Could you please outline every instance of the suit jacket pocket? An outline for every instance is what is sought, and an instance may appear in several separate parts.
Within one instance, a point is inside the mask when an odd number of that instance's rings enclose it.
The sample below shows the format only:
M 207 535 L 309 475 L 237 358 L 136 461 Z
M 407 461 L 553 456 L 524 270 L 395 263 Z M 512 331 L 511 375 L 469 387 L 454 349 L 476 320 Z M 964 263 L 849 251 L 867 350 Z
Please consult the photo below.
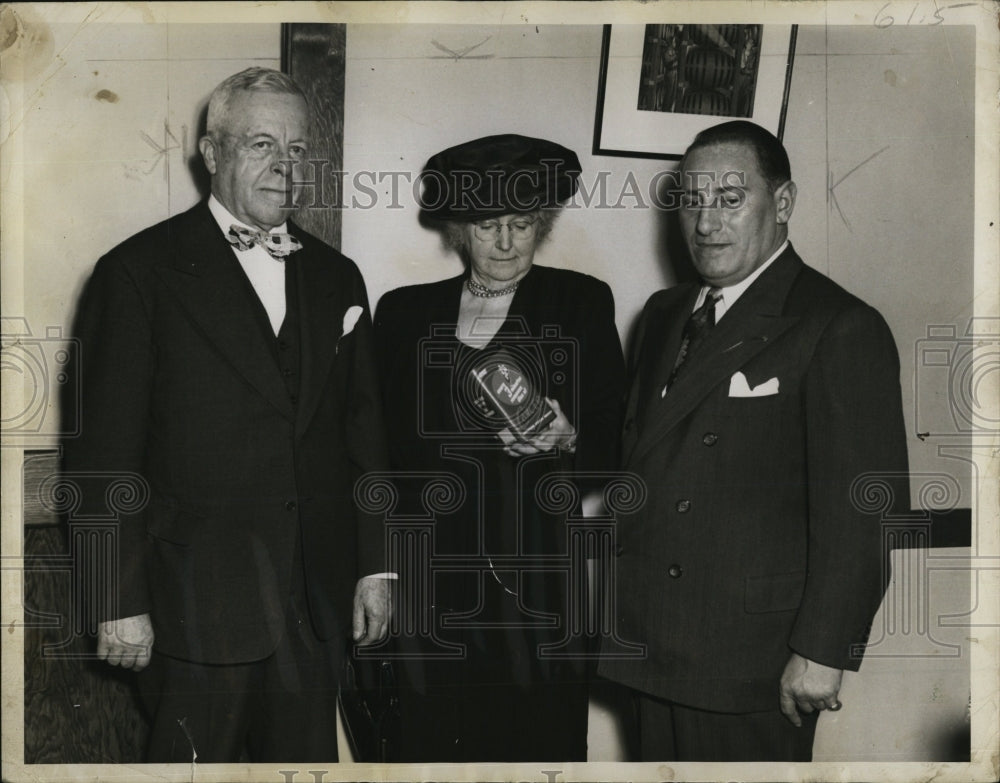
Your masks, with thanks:
M 723 405 L 722 416 L 744 420 L 750 418 L 765 419 L 771 417 L 779 417 L 787 414 L 787 407 L 789 403 L 790 395 L 782 394 L 779 390 L 779 393 L 771 395 L 744 397 L 728 397 Z
M 190 546 L 195 531 L 200 525 L 199 518 L 192 514 L 177 508 L 155 503 L 151 503 L 147 511 L 146 531 L 151 537 L 182 546 Z
M 745 589 L 745 611 L 751 614 L 794 610 L 799 606 L 804 589 L 806 574 L 803 570 L 784 574 L 747 577 Z

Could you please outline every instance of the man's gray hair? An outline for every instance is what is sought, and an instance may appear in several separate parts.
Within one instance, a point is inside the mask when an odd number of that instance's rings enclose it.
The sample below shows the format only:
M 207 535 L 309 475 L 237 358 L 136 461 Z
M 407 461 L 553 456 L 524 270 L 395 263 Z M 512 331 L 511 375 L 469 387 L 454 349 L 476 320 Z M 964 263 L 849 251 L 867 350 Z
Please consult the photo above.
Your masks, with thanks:
M 257 91 L 296 95 L 302 98 L 308 104 L 308 100 L 300 87 L 287 75 L 277 70 L 259 67 L 250 67 L 229 77 L 215 88 L 210 97 L 207 114 L 206 131 L 209 136 L 216 137 L 219 131 L 225 128 L 230 105 L 236 93 Z

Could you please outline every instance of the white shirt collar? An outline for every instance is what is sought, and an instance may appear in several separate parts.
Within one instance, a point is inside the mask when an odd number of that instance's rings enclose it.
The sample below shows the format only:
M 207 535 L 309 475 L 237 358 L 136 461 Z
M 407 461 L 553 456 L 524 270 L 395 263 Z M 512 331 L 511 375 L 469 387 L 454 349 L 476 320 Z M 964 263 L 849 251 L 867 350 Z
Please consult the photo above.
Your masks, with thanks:
M 235 218 L 217 198 L 214 194 L 210 194 L 208 201 L 208 207 L 213 217 L 224 234 L 228 234 L 230 226 L 234 224 L 253 230 L 261 230 L 256 227 L 249 225 L 242 221 Z M 274 228 L 269 233 L 287 233 L 287 221 Z
M 789 240 L 787 238 L 779 247 L 764 263 L 748 276 L 736 284 L 721 288 L 722 300 L 716 304 L 716 322 L 720 319 L 728 309 L 732 307 L 738 299 L 769 266 L 782 254 L 789 244 Z M 698 308 L 705 301 L 710 285 L 703 284 L 696 301 L 694 309 Z

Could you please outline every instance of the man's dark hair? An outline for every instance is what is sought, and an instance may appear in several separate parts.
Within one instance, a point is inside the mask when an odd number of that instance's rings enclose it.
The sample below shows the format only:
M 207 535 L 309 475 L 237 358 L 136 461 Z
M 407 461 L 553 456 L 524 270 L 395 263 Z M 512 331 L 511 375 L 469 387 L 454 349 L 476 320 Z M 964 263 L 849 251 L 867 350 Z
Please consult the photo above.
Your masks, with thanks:
M 685 152 L 685 159 L 694 149 L 723 144 L 746 144 L 754 150 L 761 173 L 772 191 L 791 179 L 790 163 L 782 142 L 763 127 L 745 120 L 735 120 L 710 127 L 700 132 Z

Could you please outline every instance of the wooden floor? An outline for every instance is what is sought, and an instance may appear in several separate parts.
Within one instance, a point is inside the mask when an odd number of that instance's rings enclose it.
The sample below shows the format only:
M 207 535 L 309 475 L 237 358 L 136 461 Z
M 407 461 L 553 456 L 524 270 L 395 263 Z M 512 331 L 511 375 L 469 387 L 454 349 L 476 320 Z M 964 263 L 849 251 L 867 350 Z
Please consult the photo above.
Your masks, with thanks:
M 52 625 L 25 629 L 25 684 L 24 759 L 26 763 L 140 763 L 148 729 L 131 680 L 131 674 L 94 659 L 93 639 L 82 637 L 72 639 L 69 628 L 70 574 L 63 569 L 27 571 L 24 584 L 24 601 L 27 623 Z M 29 557 L 66 554 L 66 543 L 62 528 L 48 526 L 25 529 L 25 550 Z
M 30 764 L 141 763 L 148 727 L 132 682 L 132 674 L 95 659 L 94 638 L 73 634 L 72 587 L 67 528 L 40 500 L 39 485 L 57 469 L 55 452 L 38 452 L 25 454 L 24 477 L 24 551 L 26 567 L 24 574 L 25 645 L 24 664 L 24 761 Z

